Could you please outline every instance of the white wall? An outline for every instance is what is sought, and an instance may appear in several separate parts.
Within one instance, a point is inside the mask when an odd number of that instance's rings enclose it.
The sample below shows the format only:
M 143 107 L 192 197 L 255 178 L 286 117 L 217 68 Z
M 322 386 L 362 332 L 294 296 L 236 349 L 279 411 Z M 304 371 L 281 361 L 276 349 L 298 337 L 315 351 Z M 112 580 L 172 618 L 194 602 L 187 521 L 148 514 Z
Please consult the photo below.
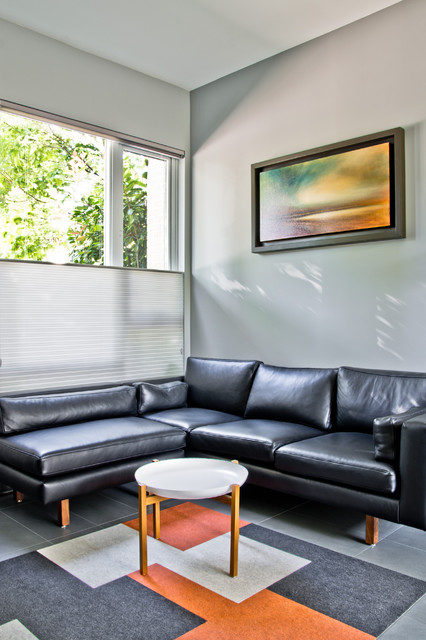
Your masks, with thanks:
M 73 48 L 0 19 L 0 98 L 72 118 L 185 150 L 189 150 L 189 93 L 179 88 Z
M 198 89 L 191 94 L 191 141 L 193 156 L 193 285 L 192 354 L 219 357 L 256 357 L 268 363 L 290 366 L 333 366 L 344 365 L 426 371 L 426 133 L 426 3 L 422 0 L 405 1 L 356 23 Z M 407 239 L 265 254 L 251 254 L 251 203 L 250 164 L 391 128 L 401 126 L 406 130 Z

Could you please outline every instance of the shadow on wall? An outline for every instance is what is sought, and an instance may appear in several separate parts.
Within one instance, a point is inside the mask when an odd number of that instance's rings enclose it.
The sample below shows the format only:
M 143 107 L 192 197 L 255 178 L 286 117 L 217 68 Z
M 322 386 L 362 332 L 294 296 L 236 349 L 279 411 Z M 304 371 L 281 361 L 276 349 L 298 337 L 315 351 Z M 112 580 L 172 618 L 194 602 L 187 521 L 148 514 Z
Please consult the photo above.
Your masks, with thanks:
M 243 313 L 239 303 L 243 301 L 246 310 L 247 300 L 252 290 L 236 280 L 228 279 L 223 272 L 219 272 L 210 279 L 194 275 L 192 287 L 191 336 L 191 354 L 200 356 L 244 359 L 249 358 L 261 359 L 258 341 L 253 340 L 251 328 L 246 329 L 246 312 Z
M 237 280 L 228 278 L 223 269 L 213 268 L 211 274 L 211 281 L 220 289 L 226 293 L 231 293 L 241 299 L 246 298 L 245 294 L 253 294 L 253 289 L 243 284 Z M 255 289 L 262 297 L 267 297 L 266 292 L 260 287 L 256 285 Z
M 309 283 L 315 290 L 318 294 L 322 294 L 323 287 L 322 286 L 322 273 L 320 267 L 304 260 L 303 265 L 304 270 L 302 270 L 291 263 L 282 263 L 277 265 L 279 271 L 289 276 Z
M 400 353 L 398 353 L 397 348 L 398 337 L 403 329 L 403 317 L 407 304 L 400 299 L 389 294 L 385 294 L 376 298 L 376 313 L 375 318 L 377 323 L 376 334 L 376 343 L 379 348 L 387 352 L 393 357 L 402 362 L 404 359 Z
M 264 78 L 266 73 L 270 72 L 271 60 L 283 54 L 277 55 L 243 69 L 202 87 L 198 90 L 192 91 L 190 95 L 191 103 L 191 153 L 195 154 L 221 125 L 259 84 Z M 220 101 L 217 97 L 218 86 L 220 86 Z
M 262 260 L 247 256 L 198 270 L 193 278 L 192 354 L 213 357 L 256 358 L 265 362 L 285 366 L 351 366 L 375 369 L 425 370 L 423 345 L 426 341 L 424 326 L 426 315 L 426 283 L 419 277 L 412 278 L 408 288 L 405 271 L 423 273 L 426 260 L 423 255 L 415 257 L 405 244 L 382 243 L 381 247 L 367 246 L 341 249 L 333 253 L 333 259 L 323 250 L 318 255 L 318 261 L 306 260 L 302 255 Z M 372 268 L 371 259 L 372 249 L 375 256 L 381 248 L 380 268 Z
M 271 280 L 265 272 L 265 284 L 253 284 L 249 263 L 230 264 L 225 267 L 215 267 L 198 272 L 193 278 L 192 341 L 192 353 L 213 357 L 256 358 L 272 364 L 290 365 L 289 359 L 293 357 L 293 364 L 298 364 L 306 351 L 314 353 L 319 343 L 317 332 L 308 328 L 306 323 L 316 326 L 313 315 L 319 313 L 322 289 L 320 269 L 308 262 L 298 267 L 289 262 L 277 265 L 278 276 Z M 234 277 L 237 271 L 244 271 L 244 279 Z M 304 294 L 300 300 L 296 293 L 302 286 Z
M 275 266 L 278 272 L 295 279 L 303 281 L 309 284 L 315 291 L 318 295 L 322 295 L 322 273 L 320 267 L 305 260 L 299 268 L 293 263 L 289 262 L 279 263 Z M 225 292 L 233 294 L 243 299 L 245 293 L 257 293 L 266 299 L 273 300 L 259 284 L 251 288 L 245 285 L 238 280 L 228 278 L 223 269 L 215 267 L 210 271 L 210 280 Z

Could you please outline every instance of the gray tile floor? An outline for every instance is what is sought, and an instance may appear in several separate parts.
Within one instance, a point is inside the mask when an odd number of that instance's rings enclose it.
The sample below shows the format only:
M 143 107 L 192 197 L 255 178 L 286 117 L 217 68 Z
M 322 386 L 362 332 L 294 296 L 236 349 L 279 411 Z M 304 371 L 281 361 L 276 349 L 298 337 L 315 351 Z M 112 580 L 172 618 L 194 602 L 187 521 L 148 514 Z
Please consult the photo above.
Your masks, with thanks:
M 365 521 L 363 516 L 351 510 L 337 509 L 316 503 L 302 501 L 293 497 L 244 485 L 241 497 L 241 518 L 304 540 L 426 581 L 426 532 L 380 520 L 379 543 L 373 547 L 366 546 L 363 540 Z M 137 517 L 138 511 L 136 483 L 126 485 L 75 498 L 70 501 L 71 525 L 64 530 L 57 526 L 55 505 L 44 506 L 35 501 L 27 500 L 20 504 L 14 502 L 12 494 L 0 495 L 0 561 L 68 539 Z M 380 636 L 380 640 L 426 640 L 426 595 Z M 213 500 L 202 503 L 220 511 L 228 512 L 228 507 Z

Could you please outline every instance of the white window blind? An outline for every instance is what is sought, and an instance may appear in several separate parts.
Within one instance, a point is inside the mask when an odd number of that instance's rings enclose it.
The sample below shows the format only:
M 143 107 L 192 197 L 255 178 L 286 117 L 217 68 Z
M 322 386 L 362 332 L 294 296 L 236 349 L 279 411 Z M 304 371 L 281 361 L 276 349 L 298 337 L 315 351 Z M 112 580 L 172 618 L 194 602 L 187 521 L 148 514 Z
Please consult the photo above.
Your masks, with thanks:
M 0 261 L 0 394 L 15 393 L 120 383 L 183 375 L 183 273 L 156 271 L 14 261 Z

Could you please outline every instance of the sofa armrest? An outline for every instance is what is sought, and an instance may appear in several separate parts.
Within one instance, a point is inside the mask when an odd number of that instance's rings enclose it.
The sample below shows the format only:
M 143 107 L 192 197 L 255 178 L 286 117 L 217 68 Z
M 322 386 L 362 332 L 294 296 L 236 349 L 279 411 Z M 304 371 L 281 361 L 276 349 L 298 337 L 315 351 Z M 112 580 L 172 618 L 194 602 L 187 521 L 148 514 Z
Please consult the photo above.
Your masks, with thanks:
M 375 459 L 387 462 L 394 464 L 398 462 L 400 457 L 400 443 L 402 426 L 405 422 L 426 412 L 426 407 L 414 407 L 403 413 L 389 415 L 383 417 L 375 418 L 373 424 L 373 434 L 375 453 Z
M 404 422 L 402 426 L 401 435 L 400 462 L 400 479 L 401 485 L 400 508 L 400 523 L 426 530 L 426 412 Z

